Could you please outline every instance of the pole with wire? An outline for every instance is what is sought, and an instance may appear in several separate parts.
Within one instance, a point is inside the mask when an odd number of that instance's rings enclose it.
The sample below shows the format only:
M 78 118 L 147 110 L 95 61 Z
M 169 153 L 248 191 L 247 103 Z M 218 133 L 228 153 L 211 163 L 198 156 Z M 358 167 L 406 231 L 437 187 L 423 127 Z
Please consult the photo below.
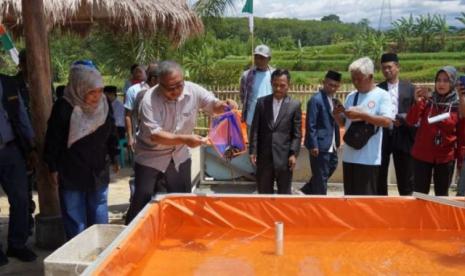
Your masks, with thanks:
M 252 28 L 251 37 L 251 52 L 252 68 L 254 65 L 254 32 Z

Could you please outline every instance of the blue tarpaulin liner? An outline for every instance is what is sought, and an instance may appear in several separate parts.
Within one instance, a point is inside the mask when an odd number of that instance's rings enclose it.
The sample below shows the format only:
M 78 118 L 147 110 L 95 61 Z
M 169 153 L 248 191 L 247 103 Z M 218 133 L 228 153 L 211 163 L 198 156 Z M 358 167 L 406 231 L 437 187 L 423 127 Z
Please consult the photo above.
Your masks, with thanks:
M 228 159 L 230 159 L 246 151 L 246 144 L 244 140 L 243 133 L 240 120 L 238 115 L 233 111 L 229 111 L 222 114 L 213 117 L 211 121 L 210 129 L 209 134 L 209 140 L 210 142 L 221 157 Z

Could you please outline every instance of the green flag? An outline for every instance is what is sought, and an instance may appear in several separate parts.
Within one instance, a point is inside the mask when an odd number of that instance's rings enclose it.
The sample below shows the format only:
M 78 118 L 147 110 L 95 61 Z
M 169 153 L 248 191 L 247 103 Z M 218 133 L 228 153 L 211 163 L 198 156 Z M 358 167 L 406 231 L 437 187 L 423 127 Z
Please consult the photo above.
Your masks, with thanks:
M 242 10 L 243 13 L 248 13 L 249 19 L 249 29 L 252 34 L 253 32 L 254 27 L 253 10 L 253 0 L 246 0 L 246 2 Z
M 19 53 L 17 49 L 15 47 L 13 42 L 11 38 L 8 34 L 5 28 L 1 23 L 0 26 L 0 42 L 2 45 L 4 50 L 8 51 L 15 64 L 19 64 Z
M 246 0 L 246 2 L 242 10 L 243 13 L 246 13 L 253 14 L 253 0 Z

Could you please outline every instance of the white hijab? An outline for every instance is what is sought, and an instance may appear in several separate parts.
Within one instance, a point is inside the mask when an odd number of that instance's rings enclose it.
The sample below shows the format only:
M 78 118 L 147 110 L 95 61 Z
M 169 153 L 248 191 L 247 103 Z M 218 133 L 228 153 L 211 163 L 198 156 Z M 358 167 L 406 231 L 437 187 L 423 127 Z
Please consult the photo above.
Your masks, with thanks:
M 65 89 L 63 98 L 73 106 L 73 110 L 70 121 L 69 135 L 67 145 L 69 149 L 74 142 L 96 131 L 100 126 L 104 124 L 108 115 L 109 109 L 108 103 L 104 94 L 103 94 L 97 107 L 93 107 L 85 103 L 84 98 L 89 91 L 98 88 L 103 88 L 103 80 L 101 74 L 96 68 L 89 66 L 79 64 L 81 65 L 73 65 L 70 71 L 68 83 Z

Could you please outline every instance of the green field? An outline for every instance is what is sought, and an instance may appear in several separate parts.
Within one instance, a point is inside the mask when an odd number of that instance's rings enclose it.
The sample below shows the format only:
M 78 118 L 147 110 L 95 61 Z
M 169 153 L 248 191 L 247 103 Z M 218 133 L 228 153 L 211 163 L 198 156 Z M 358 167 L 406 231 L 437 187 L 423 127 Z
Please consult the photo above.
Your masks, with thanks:
M 301 84 L 314 84 L 320 82 L 326 71 L 330 69 L 342 72 L 343 76 L 343 82 L 350 82 L 350 76 L 347 71 L 348 67 L 354 58 L 353 55 L 346 53 L 350 47 L 348 43 L 325 46 L 305 47 L 302 52 L 294 51 L 275 51 L 271 62 L 272 66 L 291 70 L 294 83 Z M 437 70 L 443 66 L 448 65 L 454 66 L 461 72 L 465 72 L 465 52 L 435 52 L 433 53 L 403 53 L 399 54 L 402 78 L 416 82 L 432 82 Z M 246 56 L 228 56 L 218 62 L 221 66 L 238 68 L 237 67 L 247 68 L 250 63 L 250 57 Z M 379 69 L 375 76 L 376 81 L 383 78 Z M 328 53 L 333 52 L 333 54 Z

